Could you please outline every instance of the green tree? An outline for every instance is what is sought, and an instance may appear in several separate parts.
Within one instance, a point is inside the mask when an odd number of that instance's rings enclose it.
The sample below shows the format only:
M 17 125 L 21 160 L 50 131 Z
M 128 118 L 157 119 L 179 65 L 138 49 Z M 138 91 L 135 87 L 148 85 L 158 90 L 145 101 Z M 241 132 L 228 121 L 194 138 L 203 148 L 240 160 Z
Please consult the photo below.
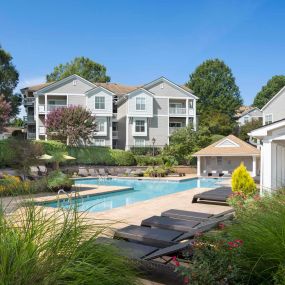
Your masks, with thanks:
M 12 62 L 13 57 L 0 46 L 0 94 L 3 94 L 6 100 L 11 103 L 12 110 L 11 111 L 10 116 L 12 117 L 18 114 L 20 105 L 21 105 L 22 99 L 20 94 L 13 94 L 13 91 L 17 85 L 19 80 L 19 74 Z
M 239 127 L 238 132 L 237 134 L 239 138 L 245 141 L 249 141 L 249 138 L 248 133 L 252 132 L 251 131 L 256 129 L 262 126 L 262 119 L 252 119 L 254 120 L 250 121 Z
M 235 111 L 242 105 L 243 101 L 240 95 L 239 89 L 235 82 L 235 79 L 230 68 L 222 61 L 218 59 L 211 59 L 206 61 L 196 68 L 196 69 L 190 76 L 189 81 L 185 84 L 200 98 L 197 102 L 197 111 L 200 116 L 200 125 L 204 125 L 209 119 L 209 115 L 222 116 L 221 114 L 227 115 L 232 124 L 234 120 Z
M 60 64 L 54 68 L 53 72 L 47 75 L 46 74 L 46 78 L 47 82 L 57 81 L 69 76 L 73 74 L 76 74 L 92 82 L 110 82 L 110 77 L 106 73 L 106 67 L 100 64 L 95 62 L 88 58 L 82 57 L 76 57 L 72 61 L 65 64 Z
M 269 100 L 275 96 L 278 91 L 285 86 L 285 76 L 283 75 L 275 75 L 277 76 L 273 76 L 262 88 L 260 92 L 258 92 L 254 99 L 253 106 L 257 107 L 261 109 Z
M 207 146 L 212 143 L 212 139 L 209 131 L 206 127 L 202 127 L 195 131 L 193 129 L 190 125 L 188 127 L 182 128 L 173 133 L 173 134 L 170 138 L 170 144 L 166 146 L 163 151 L 163 155 L 172 156 L 181 164 L 191 164 L 193 161 L 192 154 L 197 151 Z

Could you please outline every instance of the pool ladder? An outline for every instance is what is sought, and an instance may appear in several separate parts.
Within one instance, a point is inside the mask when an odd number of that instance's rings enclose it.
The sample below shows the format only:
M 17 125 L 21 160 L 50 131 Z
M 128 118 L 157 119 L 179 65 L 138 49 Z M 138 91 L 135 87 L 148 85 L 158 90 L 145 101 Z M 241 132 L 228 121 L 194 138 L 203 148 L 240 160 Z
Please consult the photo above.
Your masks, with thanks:
M 83 197 L 78 193 L 80 192 L 72 191 L 69 193 L 67 193 L 64 189 L 60 189 L 58 192 L 57 196 L 58 206 L 60 206 L 61 199 L 60 201 L 59 196 L 62 193 L 66 195 L 67 197 L 67 203 L 68 201 L 71 207 L 72 201 L 72 195 L 74 192 L 74 198 L 78 198 L 76 197 L 77 195 L 79 199 L 80 197 L 81 203 L 82 206 L 83 202 Z M 65 200 L 66 199 L 63 199 L 63 203 Z

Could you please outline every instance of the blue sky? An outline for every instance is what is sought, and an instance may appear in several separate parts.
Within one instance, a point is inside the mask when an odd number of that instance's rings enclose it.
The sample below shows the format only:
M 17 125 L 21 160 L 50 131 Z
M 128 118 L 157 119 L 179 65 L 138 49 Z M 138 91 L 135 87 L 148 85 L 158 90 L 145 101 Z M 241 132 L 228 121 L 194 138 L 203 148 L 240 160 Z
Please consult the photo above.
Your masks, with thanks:
M 147 0 L 79 1 L 65 0 L 33 1 L 1 1 L 0 36 L 0 45 L 14 56 L 14 63 L 21 74 L 19 87 L 42 82 L 55 65 L 69 61 L 76 56 L 85 56 L 105 65 L 112 81 L 133 85 L 149 82 L 162 75 L 178 83 L 186 82 L 190 73 L 203 61 L 210 58 L 221 58 L 231 67 L 246 104 L 251 104 L 254 96 L 272 75 L 285 74 L 285 1 L 271 0 L 236 0 L 189 1 L 177 0 Z

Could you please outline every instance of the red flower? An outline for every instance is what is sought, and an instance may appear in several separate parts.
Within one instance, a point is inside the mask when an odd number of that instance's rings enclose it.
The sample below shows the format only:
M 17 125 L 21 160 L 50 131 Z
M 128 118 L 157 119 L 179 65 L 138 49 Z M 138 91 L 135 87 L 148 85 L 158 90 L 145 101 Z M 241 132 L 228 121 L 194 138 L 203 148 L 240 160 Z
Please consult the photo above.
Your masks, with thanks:
M 232 249 L 232 248 L 236 248 L 240 245 L 236 242 L 229 241 L 231 242 L 228 242 L 229 247 Z
M 225 224 L 223 223 L 219 223 L 218 228 L 222 230 L 225 228 Z
M 190 277 L 186 276 L 184 278 L 184 284 L 188 284 L 189 282 L 189 278 Z
M 176 267 L 177 266 L 178 267 L 179 265 L 180 267 L 180 265 L 179 261 L 178 261 L 176 256 L 173 256 L 172 259 Z
M 242 245 L 243 244 L 243 240 L 238 239 L 234 241 L 236 243 Z

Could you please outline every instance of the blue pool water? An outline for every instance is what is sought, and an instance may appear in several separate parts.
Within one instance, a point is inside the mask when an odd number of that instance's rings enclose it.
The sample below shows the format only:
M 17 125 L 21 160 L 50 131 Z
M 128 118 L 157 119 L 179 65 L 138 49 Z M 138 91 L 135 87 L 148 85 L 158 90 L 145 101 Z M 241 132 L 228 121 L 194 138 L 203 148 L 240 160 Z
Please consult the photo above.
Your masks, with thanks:
M 178 182 L 170 181 L 145 180 L 133 179 L 122 179 L 113 178 L 109 179 L 77 179 L 74 183 L 78 185 L 83 184 L 94 184 L 118 186 L 125 186 L 133 189 L 118 192 L 86 197 L 77 201 L 78 210 L 82 211 L 99 212 L 143 201 L 162 196 L 196 188 L 214 188 L 218 187 L 217 183 L 221 181 L 221 179 L 210 179 L 202 178 L 190 179 Z M 59 203 L 61 207 L 66 208 L 70 207 L 70 203 L 67 201 Z M 45 205 L 52 207 L 57 207 L 59 206 L 58 202 L 50 202 Z

